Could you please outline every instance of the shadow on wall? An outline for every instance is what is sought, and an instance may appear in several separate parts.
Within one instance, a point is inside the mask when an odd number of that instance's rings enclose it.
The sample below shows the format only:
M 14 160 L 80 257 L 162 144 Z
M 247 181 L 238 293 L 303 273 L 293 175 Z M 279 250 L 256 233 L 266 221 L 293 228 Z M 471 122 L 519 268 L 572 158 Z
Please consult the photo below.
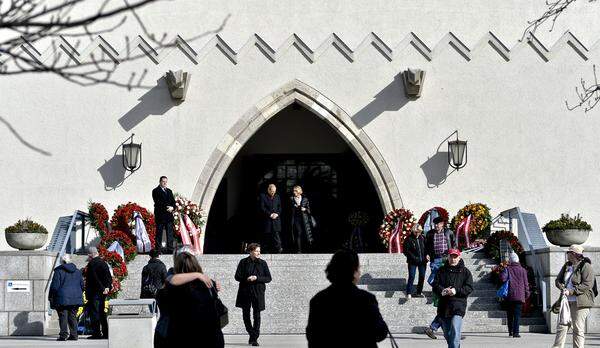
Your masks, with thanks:
M 49 152 L 44 150 L 33 145 L 24 139 L 9 122 L 2 117 L 0 115 L 0 122 L 5 124 L 6 126 L 13 135 L 25 146 L 34 151 L 46 156 L 51 156 L 53 155 Z
M 103 165 L 101 165 L 98 169 L 104 183 L 104 190 L 109 191 L 114 190 L 122 185 L 127 178 L 133 174 L 130 172 L 128 173 L 123 165 L 123 156 L 121 153 L 122 145 L 130 141 L 131 137 L 129 137 L 119 144 L 115 150 L 113 157 L 108 160 L 105 160 Z
M 440 150 L 452 136 L 456 135 L 456 130 L 443 140 L 438 146 L 434 155 L 428 158 L 420 167 L 425 175 L 428 188 L 434 188 L 439 186 L 444 183 L 449 176 L 457 170 L 454 169 L 448 173 L 450 166 L 448 160 L 448 151 L 440 151 Z
M 374 97 L 376 98 L 356 113 L 352 118 L 358 128 L 362 128 L 372 121 L 385 111 L 399 111 L 409 100 L 405 94 L 402 79 L 402 74 L 397 74 L 391 82 Z
M 161 77 L 157 82 L 156 86 L 152 88 L 138 99 L 139 103 L 135 106 L 118 120 L 119 123 L 124 130 L 129 131 L 145 120 L 145 119 L 151 115 L 163 115 L 173 107 L 181 103 L 172 100 L 164 77 Z
M 42 321 L 38 321 L 30 322 L 29 316 L 30 312 L 21 312 L 15 316 L 13 320 L 13 324 L 15 328 L 14 331 L 9 333 L 10 335 L 19 336 L 42 336 L 44 333 L 44 324 Z

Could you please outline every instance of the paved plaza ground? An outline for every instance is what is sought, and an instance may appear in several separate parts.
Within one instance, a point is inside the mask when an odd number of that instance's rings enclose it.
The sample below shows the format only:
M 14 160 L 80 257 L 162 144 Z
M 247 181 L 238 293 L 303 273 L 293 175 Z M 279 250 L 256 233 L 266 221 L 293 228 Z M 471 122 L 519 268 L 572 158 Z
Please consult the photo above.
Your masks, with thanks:
M 518 343 L 520 347 L 535 348 L 546 348 L 551 347 L 554 338 L 554 334 L 523 334 L 521 339 L 512 339 L 503 334 L 466 334 L 466 338 L 460 346 L 466 347 L 506 348 L 510 344 Z M 108 341 L 89 341 L 85 339 L 75 342 L 57 342 L 54 337 L 0 337 L 0 347 L 13 348 L 63 347 L 77 347 L 104 348 L 108 347 Z M 262 347 L 274 348 L 278 347 L 293 348 L 307 347 L 304 335 L 272 335 L 270 336 L 261 336 L 260 341 Z M 441 336 L 436 340 L 432 340 L 422 335 L 413 334 L 394 335 L 400 347 L 418 348 L 423 347 L 446 347 L 445 342 Z M 226 347 L 242 347 L 247 346 L 247 336 L 237 335 L 230 335 L 225 337 Z M 600 335 L 587 335 L 586 347 L 600 347 Z M 379 344 L 379 347 L 389 347 L 391 343 L 387 340 Z M 565 347 L 572 347 L 570 334 Z

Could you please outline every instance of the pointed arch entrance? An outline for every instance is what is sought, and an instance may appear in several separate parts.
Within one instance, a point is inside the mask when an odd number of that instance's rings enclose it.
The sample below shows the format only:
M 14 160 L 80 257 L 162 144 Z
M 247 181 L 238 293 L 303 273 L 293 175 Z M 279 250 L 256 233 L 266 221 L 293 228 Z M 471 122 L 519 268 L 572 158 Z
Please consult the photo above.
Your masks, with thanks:
M 196 184 L 192 199 L 199 202 L 205 212 L 211 212 L 211 207 L 220 185 L 228 169 L 240 151 L 259 130 L 276 115 L 292 104 L 296 104 L 309 111 L 331 127 L 360 161 L 371 181 L 383 213 L 397 207 L 403 206 L 400 194 L 389 169 L 384 159 L 374 144 L 364 131 L 356 127 L 349 115 L 329 99 L 313 88 L 297 80 L 288 83 L 260 101 L 255 105 L 231 128 L 211 155 Z M 282 199 L 286 196 L 284 192 Z

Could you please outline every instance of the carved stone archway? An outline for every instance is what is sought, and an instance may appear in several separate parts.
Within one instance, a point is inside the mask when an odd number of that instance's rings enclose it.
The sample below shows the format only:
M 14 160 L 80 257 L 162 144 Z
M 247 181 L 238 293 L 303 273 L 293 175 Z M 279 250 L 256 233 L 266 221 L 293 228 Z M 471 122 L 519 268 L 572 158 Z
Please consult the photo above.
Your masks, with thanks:
M 298 80 L 293 80 L 260 101 L 244 114 L 228 132 L 211 155 L 198 179 L 191 199 L 197 201 L 205 212 L 208 213 L 217 189 L 229 166 L 243 145 L 272 117 L 285 108 L 293 103 L 298 103 L 332 126 L 360 159 L 374 184 L 376 190 L 385 213 L 395 208 L 403 207 L 402 199 L 392 174 L 378 149 L 365 132 L 357 127 L 346 112 L 329 99 L 313 88 Z

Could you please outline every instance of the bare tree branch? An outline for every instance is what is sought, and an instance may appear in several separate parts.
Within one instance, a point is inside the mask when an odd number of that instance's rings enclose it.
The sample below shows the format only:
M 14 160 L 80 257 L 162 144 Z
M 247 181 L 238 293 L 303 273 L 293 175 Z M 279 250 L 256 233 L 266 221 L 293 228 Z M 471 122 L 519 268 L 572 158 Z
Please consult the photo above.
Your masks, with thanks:
M 594 64 L 593 68 L 594 82 L 592 85 L 586 86 L 586 81 L 582 78 L 580 82 L 581 84 L 581 89 L 578 87 L 574 88 L 580 101 L 572 106 L 570 106 L 566 100 L 565 102 L 567 109 L 571 111 L 580 107 L 584 107 L 584 112 L 587 112 L 594 108 L 600 101 L 600 84 L 598 83 L 598 79 L 596 71 L 596 67 Z
M 541 16 L 536 19 L 526 22 L 529 24 L 525 29 L 521 38 L 519 41 L 523 41 L 530 34 L 535 34 L 539 27 L 543 26 L 547 21 L 551 21 L 550 33 L 554 28 L 555 24 L 559 16 L 572 4 L 578 0 L 546 0 L 547 10 Z M 588 2 L 594 2 L 597 0 L 588 0 Z

